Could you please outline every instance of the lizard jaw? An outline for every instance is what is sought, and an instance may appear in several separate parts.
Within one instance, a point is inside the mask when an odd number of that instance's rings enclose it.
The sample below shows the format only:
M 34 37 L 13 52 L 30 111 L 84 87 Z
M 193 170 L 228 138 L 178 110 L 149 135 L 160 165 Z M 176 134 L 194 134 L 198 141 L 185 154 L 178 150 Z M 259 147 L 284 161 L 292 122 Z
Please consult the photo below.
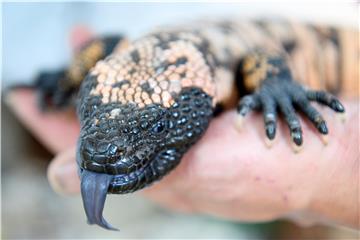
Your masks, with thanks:
M 96 224 L 106 229 L 113 230 L 118 230 L 110 225 L 103 217 L 103 211 L 106 198 L 108 190 L 110 184 L 113 179 L 113 176 L 106 174 L 101 173 L 96 173 L 91 171 L 83 170 L 81 173 L 81 193 L 84 207 L 87 217 L 89 224 Z

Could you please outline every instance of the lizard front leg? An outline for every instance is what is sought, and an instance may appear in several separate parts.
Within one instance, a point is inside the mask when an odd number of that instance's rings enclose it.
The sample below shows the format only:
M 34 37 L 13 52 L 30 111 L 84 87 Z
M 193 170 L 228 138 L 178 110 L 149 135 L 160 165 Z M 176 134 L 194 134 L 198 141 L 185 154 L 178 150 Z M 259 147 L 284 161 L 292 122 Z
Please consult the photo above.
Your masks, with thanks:
M 303 142 L 302 129 L 295 110 L 295 107 L 305 114 L 323 136 L 328 135 L 328 129 L 325 121 L 321 114 L 311 105 L 310 101 L 316 101 L 329 107 L 335 111 L 341 113 L 345 111 L 344 107 L 337 98 L 324 91 L 318 91 L 308 90 L 303 86 L 296 82 L 293 78 L 285 57 L 279 56 L 267 55 L 263 53 L 255 53 L 245 57 L 239 65 L 240 79 L 245 90 L 252 93 L 245 96 L 240 100 L 237 109 L 241 121 L 246 114 L 252 110 L 261 110 L 263 114 L 267 140 L 270 146 L 275 137 L 276 133 L 277 112 L 279 111 L 284 117 L 289 128 L 291 137 L 294 143 L 294 150 L 298 151 Z

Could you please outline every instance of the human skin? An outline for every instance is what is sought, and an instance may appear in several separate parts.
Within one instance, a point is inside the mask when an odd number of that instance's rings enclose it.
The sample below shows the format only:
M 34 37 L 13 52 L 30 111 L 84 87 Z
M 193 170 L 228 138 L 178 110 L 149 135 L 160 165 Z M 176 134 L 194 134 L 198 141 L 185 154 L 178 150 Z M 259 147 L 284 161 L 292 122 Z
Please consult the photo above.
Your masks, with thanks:
M 227 219 L 251 222 L 258 222 L 284 218 L 304 224 L 322 223 L 343 225 L 359 229 L 359 115 L 358 100 L 345 100 L 343 102 L 345 106 L 347 119 L 343 123 L 329 108 L 319 107 L 327 121 L 329 129 L 328 144 L 324 144 L 316 130 L 309 121 L 302 120 L 304 143 L 302 150 L 298 153 L 293 152 L 288 129 L 282 121 L 278 123 L 279 128 L 275 141 L 270 149 L 264 142 L 265 134 L 261 115 L 254 113 L 247 116 L 240 131 L 234 127 L 236 111 L 228 111 L 213 120 L 202 139 L 187 152 L 178 167 L 162 180 L 141 192 L 146 197 L 164 206 L 180 211 L 207 214 Z M 79 131 L 79 126 L 74 111 L 42 113 L 36 106 L 36 97 L 33 91 L 28 89 L 18 89 L 7 94 L 6 99 L 10 107 L 27 128 L 49 149 L 56 155 L 50 164 L 48 170 L 48 179 L 55 191 L 62 194 L 77 194 L 81 190 L 75 159 L 75 145 Z

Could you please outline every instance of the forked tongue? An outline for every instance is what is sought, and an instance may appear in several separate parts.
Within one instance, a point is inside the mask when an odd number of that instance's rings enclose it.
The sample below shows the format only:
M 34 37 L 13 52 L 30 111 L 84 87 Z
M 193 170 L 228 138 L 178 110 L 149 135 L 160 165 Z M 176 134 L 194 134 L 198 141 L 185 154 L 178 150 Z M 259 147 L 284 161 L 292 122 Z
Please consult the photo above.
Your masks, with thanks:
M 81 193 L 84 207 L 87 217 L 89 224 L 96 224 L 106 229 L 113 230 L 118 230 L 110 225 L 103 217 L 103 213 L 104 205 L 106 199 L 107 191 L 113 177 L 110 175 L 97 173 L 85 170 L 83 170 L 81 174 Z

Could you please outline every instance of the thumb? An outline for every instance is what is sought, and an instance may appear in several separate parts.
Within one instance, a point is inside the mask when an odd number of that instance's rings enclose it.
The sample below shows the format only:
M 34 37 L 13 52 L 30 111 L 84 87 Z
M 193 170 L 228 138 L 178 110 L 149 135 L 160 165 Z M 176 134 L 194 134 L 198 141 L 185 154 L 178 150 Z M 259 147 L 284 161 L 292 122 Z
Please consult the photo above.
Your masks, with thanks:
M 48 168 L 47 175 L 50 184 L 54 191 L 60 194 L 65 195 L 76 194 L 80 192 L 80 180 L 77 171 L 77 167 L 75 158 L 76 148 L 75 146 L 62 152 L 58 154 L 50 164 Z

